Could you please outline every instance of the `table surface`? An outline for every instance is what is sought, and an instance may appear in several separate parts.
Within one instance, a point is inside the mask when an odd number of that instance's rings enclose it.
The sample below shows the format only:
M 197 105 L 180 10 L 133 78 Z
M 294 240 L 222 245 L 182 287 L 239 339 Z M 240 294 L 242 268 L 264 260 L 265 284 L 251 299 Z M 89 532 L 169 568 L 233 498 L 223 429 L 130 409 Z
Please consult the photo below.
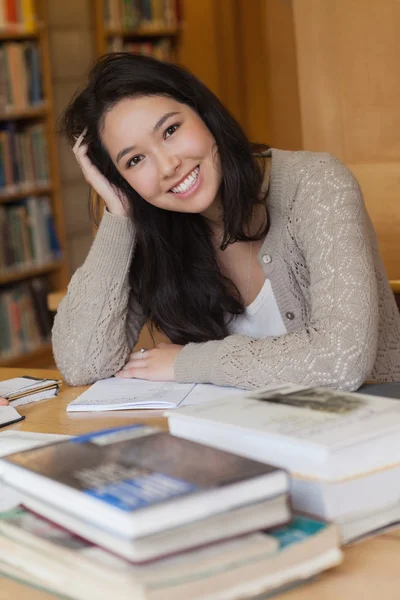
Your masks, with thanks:
M 364 600 L 376 600 L 381 597 L 385 600 L 397 600 L 400 596 L 399 585 L 400 529 L 369 540 L 346 549 L 344 561 L 340 566 L 323 574 L 312 582 L 278 596 L 284 600 L 349 600 L 353 600 L 360 597 Z M 26 417 L 24 421 L 6 428 L 2 431 L 11 429 L 29 431 L 75 435 L 104 428 L 139 422 L 148 422 L 166 428 L 168 424 L 160 411 L 124 411 L 101 413 L 66 413 L 66 405 L 86 389 L 85 387 L 72 388 L 63 383 L 58 397 L 18 408 L 19 413 Z M 0 577 L 0 600 L 52 600 L 54 596 L 22 585 L 13 581 Z M 0 381 L 14 377 L 25 375 L 54 378 L 59 377 L 59 372 L 51 370 L 0 368 Z

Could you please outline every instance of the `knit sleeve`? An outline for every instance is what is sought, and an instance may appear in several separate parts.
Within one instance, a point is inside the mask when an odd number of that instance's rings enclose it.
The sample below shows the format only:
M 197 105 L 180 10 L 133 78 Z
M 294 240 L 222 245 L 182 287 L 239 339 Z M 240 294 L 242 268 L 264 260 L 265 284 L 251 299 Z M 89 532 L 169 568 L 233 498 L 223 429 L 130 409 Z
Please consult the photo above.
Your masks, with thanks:
M 303 328 L 277 337 L 258 339 L 237 335 L 229 336 L 223 340 L 187 345 L 177 357 L 175 368 L 177 380 L 183 382 L 206 382 L 250 389 L 270 384 L 286 382 L 308 385 L 318 385 L 346 390 L 356 390 L 371 372 L 376 358 L 379 322 L 377 289 L 372 248 L 372 229 L 357 182 L 349 170 L 334 158 L 327 156 L 307 169 L 307 175 L 299 183 L 294 201 L 291 222 L 293 241 L 301 252 L 310 274 L 309 291 L 311 313 L 309 321 Z
M 126 217 L 117 216 L 105 212 L 96 236 L 85 262 L 75 273 L 70 281 L 66 295 L 61 302 L 55 318 L 52 334 L 53 352 L 57 366 L 67 382 L 72 385 L 84 385 L 114 375 L 125 363 L 128 356 L 136 341 L 144 320 L 141 309 L 130 293 L 128 277 L 134 246 L 134 234 L 130 220 Z

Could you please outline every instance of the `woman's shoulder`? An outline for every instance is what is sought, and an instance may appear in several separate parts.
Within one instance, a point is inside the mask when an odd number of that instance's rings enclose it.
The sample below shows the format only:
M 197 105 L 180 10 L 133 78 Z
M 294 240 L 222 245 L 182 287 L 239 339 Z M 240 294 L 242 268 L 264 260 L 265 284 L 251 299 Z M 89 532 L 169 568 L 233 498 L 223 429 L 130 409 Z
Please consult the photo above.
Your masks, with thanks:
M 271 169 L 271 176 L 280 179 L 290 179 L 297 186 L 302 180 L 306 181 L 316 176 L 320 175 L 328 182 L 333 178 L 338 178 L 344 181 L 355 180 L 354 176 L 345 164 L 332 154 L 325 152 L 317 152 L 302 150 L 291 151 L 272 148 L 270 156 L 272 160 Z
M 358 183 L 350 169 L 334 156 L 326 152 L 292 151 L 272 149 L 271 154 L 272 160 L 271 164 L 269 201 L 270 207 L 279 206 L 281 211 L 284 204 L 289 212 L 295 206 L 299 206 L 309 202 L 325 202 L 330 204 L 337 191 L 350 188 L 356 191 L 355 198 L 360 196 Z

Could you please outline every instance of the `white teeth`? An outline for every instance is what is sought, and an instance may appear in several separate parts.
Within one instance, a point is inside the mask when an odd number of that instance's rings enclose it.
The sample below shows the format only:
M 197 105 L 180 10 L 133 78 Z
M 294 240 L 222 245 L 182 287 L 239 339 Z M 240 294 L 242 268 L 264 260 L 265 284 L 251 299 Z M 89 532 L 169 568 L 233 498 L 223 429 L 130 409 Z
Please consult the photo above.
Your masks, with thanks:
M 171 188 L 171 191 L 175 193 L 184 193 L 190 189 L 195 182 L 197 180 L 199 171 L 199 167 L 196 167 L 182 183 L 177 186 L 173 188 Z

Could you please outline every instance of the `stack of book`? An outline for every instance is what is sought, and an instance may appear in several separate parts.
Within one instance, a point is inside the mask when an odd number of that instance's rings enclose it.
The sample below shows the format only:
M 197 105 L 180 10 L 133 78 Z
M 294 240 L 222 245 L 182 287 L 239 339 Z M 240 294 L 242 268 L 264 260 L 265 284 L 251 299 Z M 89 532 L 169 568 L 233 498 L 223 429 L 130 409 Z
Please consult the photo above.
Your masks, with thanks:
M 400 523 L 400 401 L 387 398 L 315 388 L 306 388 L 289 384 L 257 391 L 196 406 L 189 406 L 169 412 L 169 427 L 173 434 L 240 454 L 287 469 L 292 475 L 291 493 L 294 509 L 337 522 L 343 543 L 353 542 Z
M 321 521 L 300 515 L 292 516 L 288 501 L 288 477 L 285 471 L 247 458 L 175 437 L 155 427 L 136 425 L 94 433 L 7 456 L 0 460 L 0 478 L 18 495 L 18 505 L 0 514 L 0 572 L 76 600 L 107 599 L 118 590 L 118 598 L 163 600 L 230 599 L 268 593 L 305 580 L 339 563 L 341 559 L 336 528 Z
M 57 396 L 62 380 L 55 379 L 39 378 L 28 376 L 23 376 L 5 380 L 0 382 L 0 397 L 7 399 L 15 407 L 32 402 L 50 398 Z

